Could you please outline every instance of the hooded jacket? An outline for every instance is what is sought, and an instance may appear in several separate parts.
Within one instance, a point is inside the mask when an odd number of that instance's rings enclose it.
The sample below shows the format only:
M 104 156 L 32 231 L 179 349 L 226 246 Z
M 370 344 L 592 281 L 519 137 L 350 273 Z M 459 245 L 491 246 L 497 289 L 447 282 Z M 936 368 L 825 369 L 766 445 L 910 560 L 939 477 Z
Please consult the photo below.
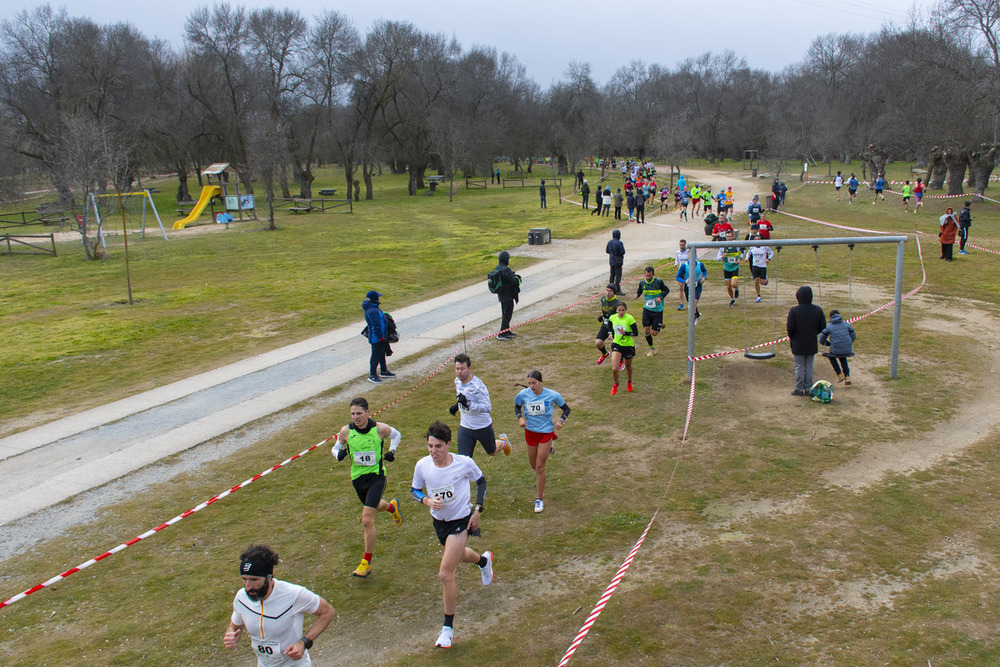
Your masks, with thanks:
M 509 267 L 510 254 L 506 251 L 502 251 L 498 257 L 498 264 L 495 270 L 499 270 L 501 279 L 501 288 L 496 292 L 499 302 L 518 301 L 518 297 L 520 290 L 516 275 Z
M 829 352 L 824 354 L 833 357 L 842 357 L 853 356 L 852 345 L 856 337 L 856 332 L 850 324 L 844 321 L 840 312 L 831 316 L 829 323 L 820 334 L 819 344 L 831 346 Z
M 786 329 L 790 339 L 791 351 L 793 355 L 815 355 L 818 351 L 817 336 L 826 328 L 826 320 L 822 309 L 812 303 L 813 295 L 810 286 L 801 286 L 795 294 L 799 305 L 791 308 L 788 314 L 786 325 Z
M 387 329 L 384 316 L 377 301 L 373 302 L 366 298 L 362 303 L 362 307 L 364 311 L 365 321 L 368 328 L 368 339 L 370 343 L 376 343 L 385 339 Z
M 624 261 L 625 249 L 623 242 L 621 240 L 621 234 L 620 230 L 614 230 L 612 239 L 608 241 L 606 248 L 606 252 L 609 256 L 609 264 L 612 266 L 622 266 Z

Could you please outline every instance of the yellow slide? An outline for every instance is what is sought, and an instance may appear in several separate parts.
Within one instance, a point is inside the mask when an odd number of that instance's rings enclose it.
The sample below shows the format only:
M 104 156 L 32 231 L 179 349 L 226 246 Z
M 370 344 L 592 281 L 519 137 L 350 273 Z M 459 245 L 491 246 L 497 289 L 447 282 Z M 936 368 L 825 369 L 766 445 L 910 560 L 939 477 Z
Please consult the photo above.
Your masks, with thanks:
M 217 185 L 211 186 L 204 186 L 198 201 L 188 216 L 182 220 L 175 222 L 172 229 L 183 229 L 187 225 L 197 220 L 212 197 L 221 194 L 221 188 Z

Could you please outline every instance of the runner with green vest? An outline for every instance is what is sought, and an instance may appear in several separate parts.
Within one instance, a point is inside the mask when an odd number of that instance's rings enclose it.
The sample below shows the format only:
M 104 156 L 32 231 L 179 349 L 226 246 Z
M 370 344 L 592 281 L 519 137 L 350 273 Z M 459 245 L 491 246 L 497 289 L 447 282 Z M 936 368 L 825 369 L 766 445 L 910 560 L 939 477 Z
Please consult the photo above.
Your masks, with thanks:
M 654 270 L 653 266 L 646 266 L 644 279 L 639 282 L 635 298 L 643 298 L 644 304 L 642 319 L 645 337 L 650 349 L 646 356 L 654 356 L 656 352 L 653 342 L 653 337 L 657 335 L 662 327 L 663 317 L 664 299 L 669 293 L 669 287 L 659 278 L 654 278 Z
M 733 307 L 739 297 L 739 264 L 742 254 L 739 247 L 725 247 L 719 249 L 717 259 L 723 261 L 723 271 L 728 293 L 731 298 L 729 306 Z M 735 231 L 730 229 L 726 233 L 726 241 L 735 241 Z
M 616 286 L 613 284 L 608 284 L 606 292 L 601 298 L 601 314 L 597 317 L 601 324 L 600 328 L 596 336 L 595 345 L 597 349 L 601 352 L 601 357 L 597 360 L 597 365 L 602 365 L 609 355 L 605 345 L 605 341 L 611 334 L 611 328 L 609 319 L 616 311 L 620 302 L 616 295 Z
M 394 428 L 386 424 L 372 420 L 367 400 L 361 396 L 350 401 L 351 423 L 343 427 L 339 433 L 331 454 L 339 461 L 351 456 L 351 479 L 356 492 L 364 506 L 361 519 L 364 530 L 364 556 L 359 566 L 352 574 L 356 577 L 365 578 L 370 574 L 376 537 L 374 520 L 378 511 L 390 512 L 396 527 L 402 524 L 398 500 L 394 497 L 389 503 L 382 499 L 386 484 L 383 461 L 392 462 L 401 439 L 400 433 Z M 389 452 L 382 453 L 385 438 L 390 438 Z
M 690 191 L 692 202 L 692 217 L 696 217 L 698 215 L 700 207 L 702 203 L 702 188 L 696 183 Z
M 632 392 L 632 359 L 635 355 L 635 344 L 632 336 L 638 335 L 637 323 L 631 315 L 627 313 L 627 304 L 620 301 L 616 314 L 610 317 L 610 322 L 614 334 L 612 349 L 613 386 L 611 390 L 611 395 L 616 395 L 619 385 L 619 364 L 623 362 L 627 373 L 627 391 Z

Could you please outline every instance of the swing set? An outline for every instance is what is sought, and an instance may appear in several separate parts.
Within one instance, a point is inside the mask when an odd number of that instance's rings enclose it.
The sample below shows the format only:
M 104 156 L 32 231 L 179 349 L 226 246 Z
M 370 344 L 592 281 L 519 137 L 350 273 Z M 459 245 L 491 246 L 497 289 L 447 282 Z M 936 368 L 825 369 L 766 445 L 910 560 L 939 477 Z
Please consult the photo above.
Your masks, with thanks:
M 690 251 L 688 262 L 689 290 L 694 295 L 698 250 L 729 247 L 746 248 L 766 245 L 775 248 L 773 277 L 768 282 L 774 281 L 774 297 L 772 333 L 771 343 L 763 345 L 770 350 L 757 351 L 749 344 L 748 319 L 745 290 L 743 300 L 745 346 L 742 351 L 745 357 L 754 360 L 767 360 L 775 357 L 775 344 L 777 337 L 778 307 L 778 259 L 783 246 L 812 246 L 816 260 L 818 306 L 822 307 L 822 285 L 819 261 L 819 245 L 848 245 L 848 320 L 851 316 L 853 280 L 853 251 L 856 244 L 895 243 L 897 247 L 896 259 L 893 326 L 890 368 L 890 378 L 897 378 L 899 335 L 902 299 L 902 280 L 905 236 L 879 236 L 874 237 L 819 238 L 809 239 L 757 239 L 745 241 L 689 242 L 687 246 Z M 688 378 L 692 377 L 695 355 L 695 309 L 691 308 L 688 314 Z

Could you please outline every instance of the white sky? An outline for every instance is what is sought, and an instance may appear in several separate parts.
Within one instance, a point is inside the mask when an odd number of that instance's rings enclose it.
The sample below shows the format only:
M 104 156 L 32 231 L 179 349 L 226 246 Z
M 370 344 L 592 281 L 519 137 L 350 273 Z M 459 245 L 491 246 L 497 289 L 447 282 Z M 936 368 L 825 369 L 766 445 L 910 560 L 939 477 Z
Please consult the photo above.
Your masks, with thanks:
M 861 0 L 715 0 L 707 7 L 692 2 L 667 11 L 664 6 L 677 6 L 664 0 L 642 3 L 572 0 L 563 3 L 550 0 L 367 0 L 247 0 L 229 3 L 250 8 L 271 6 L 295 8 L 308 18 L 327 8 L 346 14 L 363 35 L 376 19 L 406 20 L 424 31 L 455 36 L 465 50 L 480 43 L 515 55 L 543 90 L 562 77 L 570 61 L 589 62 L 596 82 L 605 84 L 615 71 L 635 59 L 675 69 L 678 62 L 710 50 L 718 54 L 729 48 L 753 67 L 775 72 L 802 59 L 814 37 L 831 33 L 866 33 L 879 30 L 884 23 L 906 26 L 912 12 L 921 5 L 913 0 L 883 0 L 875 4 Z M 86 16 L 99 23 L 130 22 L 146 35 L 158 37 L 177 46 L 182 45 L 184 20 L 193 8 L 211 3 L 200 0 L 182 0 L 124 3 L 105 0 L 55 0 L 51 6 L 66 9 L 71 16 Z M 0 10 L 0 19 L 9 20 L 19 12 L 45 3 L 8 0 Z M 633 10 L 644 7 L 643 16 Z

